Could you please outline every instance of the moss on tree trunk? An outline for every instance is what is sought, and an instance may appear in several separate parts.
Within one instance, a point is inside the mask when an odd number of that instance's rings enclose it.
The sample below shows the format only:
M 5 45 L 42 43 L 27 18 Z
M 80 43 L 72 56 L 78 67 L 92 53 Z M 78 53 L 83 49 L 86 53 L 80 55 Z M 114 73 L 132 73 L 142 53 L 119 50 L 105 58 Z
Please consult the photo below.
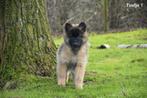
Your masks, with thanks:
M 50 30 L 46 13 L 46 5 L 45 0 L 2 0 L 3 4 L 2 5 L 4 9 L 1 11 L 3 12 L 1 16 L 3 16 L 3 24 L 4 32 L 1 32 L 0 34 L 3 35 L 2 42 L 0 42 L 2 48 L 0 48 L 1 54 L 0 63 L 1 61 L 0 70 L 0 85 L 1 87 L 5 85 L 5 83 L 9 80 L 14 79 L 19 77 L 20 73 L 32 73 L 38 75 L 47 76 L 51 75 L 55 66 L 55 54 L 56 48 L 50 34 Z

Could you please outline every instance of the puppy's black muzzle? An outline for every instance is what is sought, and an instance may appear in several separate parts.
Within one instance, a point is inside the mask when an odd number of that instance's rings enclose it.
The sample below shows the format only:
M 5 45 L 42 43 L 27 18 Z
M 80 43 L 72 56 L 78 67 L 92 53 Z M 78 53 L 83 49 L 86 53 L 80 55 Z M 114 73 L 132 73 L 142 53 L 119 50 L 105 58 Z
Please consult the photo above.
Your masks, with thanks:
M 81 47 L 83 42 L 81 38 L 73 38 L 75 37 L 69 39 L 69 43 L 72 49 L 80 49 L 80 47 Z

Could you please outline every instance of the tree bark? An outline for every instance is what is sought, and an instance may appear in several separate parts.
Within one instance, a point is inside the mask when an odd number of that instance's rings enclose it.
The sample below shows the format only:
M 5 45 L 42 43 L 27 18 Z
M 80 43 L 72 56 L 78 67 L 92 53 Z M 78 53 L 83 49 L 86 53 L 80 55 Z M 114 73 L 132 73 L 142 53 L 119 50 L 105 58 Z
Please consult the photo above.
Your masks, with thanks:
M 2 14 L 0 14 L 0 25 L 3 30 L 0 31 L 0 38 L 1 36 L 0 43 L 0 87 L 3 87 L 8 80 L 14 79 L 19 77 L 21 73 L 32 73 L 38 75 L 47 76 L 51 75 L 55 66 L 55 54 L 56 48 L 54 43 L 50 34 L 50 30 L 47 17 L 45 0 L 1 0 L 0 12 L 2 12 Z

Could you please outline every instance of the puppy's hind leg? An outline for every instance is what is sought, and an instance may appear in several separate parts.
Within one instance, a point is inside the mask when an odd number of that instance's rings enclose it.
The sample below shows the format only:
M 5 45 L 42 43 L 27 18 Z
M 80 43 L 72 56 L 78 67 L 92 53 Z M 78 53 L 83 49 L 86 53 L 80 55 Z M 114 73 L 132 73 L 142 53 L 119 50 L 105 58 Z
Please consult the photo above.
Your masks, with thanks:
M 68 83 L 69 79 L 69 77 L 70 71 L 67 71 L 66 78 L 66 83 Z

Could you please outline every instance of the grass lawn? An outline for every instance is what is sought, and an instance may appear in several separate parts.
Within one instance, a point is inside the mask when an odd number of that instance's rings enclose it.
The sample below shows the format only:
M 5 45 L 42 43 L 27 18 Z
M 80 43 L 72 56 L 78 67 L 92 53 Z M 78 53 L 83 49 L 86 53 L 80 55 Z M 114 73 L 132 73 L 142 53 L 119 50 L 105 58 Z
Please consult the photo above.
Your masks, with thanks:
M 26 78 L 28 77 L 32 79 L 29 82 L 21 84 L 22 85 L 18 88 L 14 90 L 8 90 L 0 91 L 0 98 L 147 98 L 147 49 L 135 49 L 131 48 L 127 49 L 121 49 L 117 48 L 117 45 L 122 44 L 147 44 L 147 29 L 140 29 L 138 30 L 129 32 L 119 33 L 112 33 L 99 35 L 93 34 L 90 35 L 89 39 L 90 43 L 89 56 L 89 63 L 88 63 L 85 77 L 84 88 L 83 90 L 79 90 L 75 89 L 72 81 L 69 82 L 66 87 L 59 87 L 56 82 L 56 79 L 46 77 L 42 78 L 31 76 L 27 76 L 27 75 L 21 78 Z M 96 47 L 104 43 L 109 45 L 112 47 L 109 49 L 96 49 Z M 55 38 L 55 41 L 58 46 L 63 40 L 62 38 Z

